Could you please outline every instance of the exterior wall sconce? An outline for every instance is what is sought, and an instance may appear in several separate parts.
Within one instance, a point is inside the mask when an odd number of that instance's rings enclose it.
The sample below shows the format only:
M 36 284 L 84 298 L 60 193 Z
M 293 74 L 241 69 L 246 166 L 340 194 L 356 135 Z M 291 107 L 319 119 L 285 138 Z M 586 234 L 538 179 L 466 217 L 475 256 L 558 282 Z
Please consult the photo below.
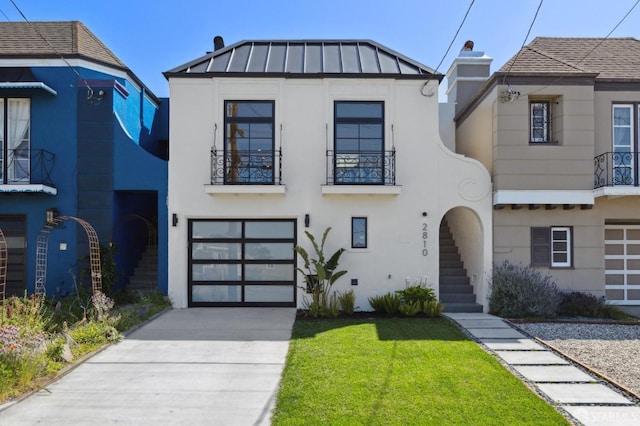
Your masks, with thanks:
M 310 225 L 310 216 L 309 214 L 305 214 L 304 220 L 304 224 L 307 229 Z
M 177 226 L 178 222 L 178 218 L 177 214 L 173 213 L 172 216 L 172 226 L 175 227 Z
M 46 222 L 49 223 L 53 221 L 58 215 L 58 210 L 55 208 L 50 208 L 46 210 Z

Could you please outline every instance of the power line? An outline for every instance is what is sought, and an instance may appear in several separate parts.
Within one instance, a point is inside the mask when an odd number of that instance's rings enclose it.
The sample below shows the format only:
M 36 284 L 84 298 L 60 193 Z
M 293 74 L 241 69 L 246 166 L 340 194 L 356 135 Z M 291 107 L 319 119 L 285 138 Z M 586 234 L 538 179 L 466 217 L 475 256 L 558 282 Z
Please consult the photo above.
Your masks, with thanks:
M 504 82 L 506 78 L 506 74 L 508 74 L 517 60 L 522 50 L 526 44 L 528 38 L 535 22 L 544 0 L 540 0 L 540 2 L 528 30 L 526 35 L 523 41 L 522 45 L 513 61 L 511 63 L 504 77 L 503 82 Z
M 611 35 L 626 19 L 636 7 L 640 4 L 640 0 L 636 0 L 636 1 L 633 5 L 627 12 L 618 22 L 608 34 L 603 38 L 584 56 L 577 62 L 572 65 L 576 66 L 586 59 L 589 56 L 603 43 L 608 39 Z M 534 94 L 552 85 L 557 83 L 565 77 L 560 75 L 557 79 L 541 88 L 531 92 L 525 93 L 525 95 L 529 95 Z M 558 61 L 556 58 L 552 58 L 551 59 Z
M 1 9 L 0 8 L 0 13 L 5 17 L 8 22 L 12 21 L 10 19 L 5 12 Z
M 38 35 L 63 61 L 77 76 L 84 84 L 87 88 L 89 92 L 88 97 L 90 99 L 93 95 L 93 89 L 89 85 L 86 80 L 80 74 L 67 60 L 44 36 L 33 24 L 25 15 L 15 2 L 14 0 L 10 0 L 10 1 L 18 12 L 22 17 Z
M 469 14 L 472 7 L 475 1 L 476 0 L 471 0 L 471 1 L 461 22 L 447 49 L 435 70 L 433 74 L 437 73 L 439 68 L 442 64 L 450 50 L 456 39 Z M 432 80 L 432 76 L 430 76 L 420 89 L 420 93 L 424 96 L 429 97 L 433 96 L 433 92 L 425 95 L 424 90 L 428 83 Z

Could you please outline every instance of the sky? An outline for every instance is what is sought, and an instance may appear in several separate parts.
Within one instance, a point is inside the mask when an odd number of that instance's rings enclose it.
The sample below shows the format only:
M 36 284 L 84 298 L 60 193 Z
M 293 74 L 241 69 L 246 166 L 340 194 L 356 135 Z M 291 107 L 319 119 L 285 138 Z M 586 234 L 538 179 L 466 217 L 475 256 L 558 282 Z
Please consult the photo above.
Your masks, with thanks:
M 169 97 L 169 85 L 162 73 L 204 55 L 213 49 L 213 37 L 220 34 L 228 45 L 244 40 L 323 39 L 370 39 L 444 74 L 467 40 L 474 41 L 476 51 L 483 51 L 493 59 L 491 72 L 496 71 L 526 43 L 538 36 L 569 37 L 606 37 L 639 0 L 544 0 L 534 23 L 534 19 L 540 0 L 474 0 L 468 15 L 457 36 L 457 32 L 473 0 L 234 0 L 171 0 L 0 0 L 0 18 L 9 21 L 25 21 L 18 9 L 30 21 L 81 21 L 159 97 Z M 609 37 L 640 37 L 640 3 Z M 444 101 L 444 85 L 443 81 L 439 100 Z

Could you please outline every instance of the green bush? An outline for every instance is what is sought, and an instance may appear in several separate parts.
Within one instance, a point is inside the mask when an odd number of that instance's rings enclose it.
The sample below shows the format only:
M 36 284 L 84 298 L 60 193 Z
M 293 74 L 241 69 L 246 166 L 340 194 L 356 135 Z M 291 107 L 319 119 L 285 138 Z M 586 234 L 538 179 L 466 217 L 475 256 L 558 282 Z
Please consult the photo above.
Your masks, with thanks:
M 445 304 L 442 303 L 436 300 L 425 302 L 422 312 L 429 318 L 435 318 L 441 315 L 445 308 Z
M 343 314 L 350 315 L 354 313 L 355 307 L 355 293 L 353 289 L 338 294 L 338 301 L 340 309 Z
M 421 310 L 421 303 L 418 301 L 411 301 L 413 302 L 408 302 L 402 303 L 399 307 L 398 311 L 404 316 L 408 317 L 412 317 L 418 314 Z
M 401 298 L 403 304 L 411 304 L 418 303 L 421 311 L 426 302 L 436 301 L 437 300 L 434 289 L 427 286 L 426 281 L 422 280 L 419 283 L 411 285 L 408 279 L 406 289 L 395 291 Z
M 548 275 L 544 276 L 538 271 L 530 267 L 511 264 L 507 260 L 500 265 L 494 266 L 491 284 L 491 295 L 489 301 L 489 313 L 508 318 L 556 318 L 561 298 L 560 293 L 556 285 Z
M 594 294 L 578 292 L 563 292 L 561 295 L 561 301 L 559 305 L 559 316 L 568 317 L 606 318 L 617 319 L 624 319 L 628 316 L 616 306 L 607 304 L 605 300 L 597 298 Z
M 399 294 L 393 293 L 388 293 L 381 296 L 375 296 L 368 298 L 369 302 L 375 312 L 390 314 L 392 315 L 397 313 L 402 303 L 402 300 Z

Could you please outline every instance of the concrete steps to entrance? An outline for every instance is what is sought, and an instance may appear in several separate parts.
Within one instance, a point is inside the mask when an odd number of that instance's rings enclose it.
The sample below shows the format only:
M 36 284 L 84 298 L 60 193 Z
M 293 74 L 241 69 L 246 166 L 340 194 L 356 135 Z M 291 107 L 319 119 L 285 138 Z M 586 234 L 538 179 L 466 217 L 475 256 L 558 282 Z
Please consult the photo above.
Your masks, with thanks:
M 439 285 L 439 292 L 440 302 L 445 304 L 445 312 L 482 312 L 484 307 L 476 302 L 476 297 L 460 255 L 447 223 L 444 220 L 441 225 L 439 234 L 440 252 L 439 268 L 440 272 Z
M 150 293 L 157 290 L 158 275 L 157 268 L 158 260 L 157 251 L 157 247 L 147 246 L 140 259 L 137 266 L 134 270 L 133 275 L 129 278 L 129 282 L 126 288 L 129 291 L 141 293 L 143 294 Z

